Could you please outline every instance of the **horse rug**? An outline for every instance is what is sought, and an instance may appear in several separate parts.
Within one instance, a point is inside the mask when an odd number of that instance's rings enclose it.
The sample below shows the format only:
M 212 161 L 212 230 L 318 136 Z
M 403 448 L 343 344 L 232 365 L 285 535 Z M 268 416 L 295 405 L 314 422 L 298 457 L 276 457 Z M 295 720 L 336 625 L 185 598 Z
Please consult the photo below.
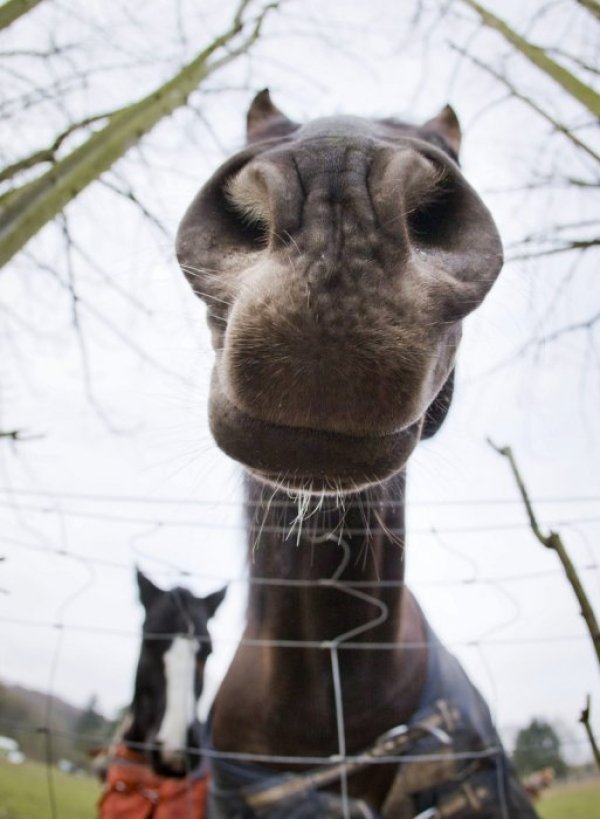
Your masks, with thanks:
M 98 819 L 204 819 L 208 788 L 208 779 L 206 769 L 202 766 L 184 778 L 161 777 L 154 773 L 148 763 L 145 754 L 134 751 L 121 744 L 112 756 L 103 791 L 99 801 Z
M 428 652 L 427 676 L 419 707 L 408 724 L 391 730 L 360 756 L 366 763 L 348 761 L 345 766 L 347 776 L 382 757 L 398 759 L 395 778 L 380 812 L 361 800 L 347 799 L 343 805 L 339 792 L 325 789 L 323 785 L 340 782 L 341 765 L 334 764 L 298 774 L 281 774 L 256 765 L 215 757 L 212 761 L 212 772 L 209 790 L 208 819 L 417 819 L 537 819 L 537 815 L 525 794 L 500 742 L 487 705 L 454 656 L 445 649 L 426 621 Z M 212 749 L 209 728 L 206 746 Z

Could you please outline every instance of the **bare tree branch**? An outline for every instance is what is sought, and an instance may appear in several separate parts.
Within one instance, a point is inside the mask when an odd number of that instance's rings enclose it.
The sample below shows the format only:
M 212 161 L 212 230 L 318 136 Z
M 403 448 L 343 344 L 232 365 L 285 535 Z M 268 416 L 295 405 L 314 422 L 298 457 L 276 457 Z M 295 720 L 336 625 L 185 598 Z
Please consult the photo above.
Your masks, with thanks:
M 511 447 L 497 447 L 492 441 L 488 439 L 490 446 L 499 454 L 507 459 L 521 495 L 532 530 L 535 536 L 542 545 L 556 552 L 559 558 L 579 604 L 581 614 L 585 621 L 590 634 L 599 665 L 600 665 L 600 628 L 593 609 L 564 544 L 559 534 L 551 530 L 548 534 L 544 534 L 537 519 L 526 486 L 518 468 Z
M 101 184 L 121 197 L 130 202 L 138 208 L 146 219 L 155 227 L 159 230 L 162 235 L 170 241 L 172 240 L 171 234 L 158 218 L 145 206 L 130 187 L 123 183 L 124 187 L 119 187 L 119 185 L 107 179 L 101 179 Z
M 151 356 L 145 351 L 132 339 L 128 333 L 104 315 L 92 302 L 77 293 L 77 310 L 82 310 L 138 356 L 140 360 L 155 370 L 185 386 L 189 386 L 189 381 L 177 372 L 169 368 Z M 72 298 L 73 293 L 69 283 L 65 282 L 49 264 L 26 254 L 39 269 L 51 275 L 62 289 Z
M 536 336 L 529 339 L 508 356 L 493 365 L 478 376 L 477 380 L 483 377 L 488 377 L 495 374 L 509 366 L 532 349 L 539 349 L 558 340 L 567 335 L 583 331 L 590 331 L 598 325 L 600 325 L 600 312 L 593 315 L 588 319 L 563 326 L 552 332 L 542 336 Z
M 80 296 L 77 289 L 75 278 L 75 272 L 72 259 L 73 244 L 66 214 L 61 215 L 63 237 L 65 242 L 67 280 L 65 284 L 70 294 L 72 307 L 72 322 L 79 350 L 84 390 L 88 401 L 108 430 L 114 434 L 120 434 L 124 431 L 115 425 L 94 392 L 91 361 L 85 335 L 83 331 L 80 314 Z
M 595 152 L 592 148 L 582 141 L 573 133 L 571 129 L 556 120 L 547 112 L 531 99 L 516 89 L 512 83 L 504 76 L 485 63 L 463 49 L 451 43 L 449 47 L 466 57 L 479 68 L 488 73 L 507 88 L 512 96 L 518 99 L 527 105 L 545 120 L 550 123 L 555 130 L 561 133 L 566 137 L 578 148 L 585 152 L 593 159 L 600 164 L 600 155 Z
M 595 16 L 600 21 L 600 3 L 596 0 L 576 0 L 579 4 L 585 8 Z
M 280 0 L 264 7 L 242 41 L 234 48 L 226 49 L 248 25 L 241 18 L 252 0 L 241 0 L 231 27 L 204 49 L 173 78 L 145 97 L 112 115 L 104 127 L 89 137 L 85 142 L 39 178 L 12 192 L 0 217 L 0 265 L 4 264 L 16 253 L 49 221 L 54 217 L 91 182 L 112 166 L 132 145 L 137 143 L 160 121 L 186 102 L 188 97 L 208 76 L 246 52 L 259 37 L 261 26 L 268 12 L 279 5 Z M 224 56 L 211 61 L 211 57 L 220 50 L 227 51 Z
M 26 434 L 23 430 L 16 430 L 4 431 L 0 430 L 0 439 L 6 439 L 10 440 L 14 442 L 32 440 L 37 439 L 43 437 L 40 435 Z
M 147 318 L 153 318 L 153 312 L 149 307 L 144 304 L 142 300 L 122 286 L 119 281 L 112 277 L 98 265 L 96 261 L 75 239 L 71 233 L 70 239 L 72 250 L 76 253 L 101 281 L 102 283 L 130 305 L 140 312 Z
M 563 66 L 551 59 L 543 49 L 531 43 L 514 31 L 505 21 L 498 17 L 474 0 L 461 0 L 477 13 L 484 25 L 496 31 L 526 58 L 557 83 L 571 96 L 576 99 L 583 105 L 596 117 L 600 117 L 600 95 L 580 80 Z
M 18 430 L 4 431 L 0 430 L 0 439 L 7 438 L 14 441 L 21 439 L 22 431 Z
M 39 4 L 42 0 L 7 0 L 0 8 L 0 30 L 4 29 Z
M 579 722 L 583 725 L 589 740 L 595 761 L 597 767 L 600 769 L 600 749 L 597 743 L 592 729 L 590 720 L 591 706 L 590 695 L 588 694 L 586 698 L 586 704 L 579 717 Z
M 547 48 L 547 52 L 570 61 L 585 71 L 596 75 L 600 75 L 600 69 L 596 66 L 587 61 L 582 60 L 580 57 L 569 53 L 562 49 L 555 47 Z
M 545 248 L 507 256 L 506 261 L 508 263 L 527 260 L 535 258 L 540 258 L 576 251 L 586 251 L 593 247 L 600 245 L 600 238 L 586 239 L 568 241 L 560 245 L 549 248 Z
M 560 328 L 555 331 L 535 340 L 536 344 L 539 346 L 556 341 L 559 337 L 584 330 L 589 330 L 600 322 L 600 312 L 597 312 L 588 319 L 580 322 L 575 322 Z
M 54 162 L 56 158 L 56 154 L 65 140 L 76 131 L 82 128 L 104 119 L 111 117 L 122 109 L 117 109 L 113 111 L 94 115 L 72 124 L 57 136 L 53 143 L 47 148 L 37 151 L 22 159 L 7 166 L 0 171 L 0 182 L 10 179 L 22 172 L 44 162 Z
M 67 43 L 59 45 L 53 44 L 50 48 L 44 49 L 15 49 L 0 51 L 0 59 L 11 58 L 18 58 L 29 57 L 45 61 L 52 57 L 64 55 L 73 50 L 77 50 L 79 46 L 75 43 Z

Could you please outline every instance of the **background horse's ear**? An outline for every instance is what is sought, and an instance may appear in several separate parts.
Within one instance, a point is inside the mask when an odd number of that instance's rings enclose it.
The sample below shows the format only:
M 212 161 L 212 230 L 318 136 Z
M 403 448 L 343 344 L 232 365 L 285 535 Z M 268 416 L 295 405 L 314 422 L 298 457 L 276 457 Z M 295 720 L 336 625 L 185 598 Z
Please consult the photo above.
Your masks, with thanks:
M 227 591 L 227 585 L 221 589 L 213 593 L 202 599 L 202 603 L 206 611 L 208 619 L 209 618 L 213 617 L 217 609 L 222 602 Z
M 155 585 L 138 569 L 136 569 L 136 576 L 139 592 L 140 601 L 146 610 L 148 610 L 158 597 L 165 592 Z
M 444 421 L 450 406 L 452 400 L 454 385 L 454 369 L 453 369 L 436 397 L 427 409 L 423 426 L 421 433 L 421 440 L 432 437 L 439 429 Z
M 436 133 L 443 138 L 458 157 L 461 143 L 462 134 L 459 122 L 456 113 L 450 105 L 446 105 L 436 116 L 426 122 L 422 127 L 423 130 Z
M 298 125 L 287 118 L 273 103 L 268 89 L 263 89 L 254 98 L 249 108 L 247 116 L 247 138 L 249 142 L 273 136 L 283 135 L 297 129 Z

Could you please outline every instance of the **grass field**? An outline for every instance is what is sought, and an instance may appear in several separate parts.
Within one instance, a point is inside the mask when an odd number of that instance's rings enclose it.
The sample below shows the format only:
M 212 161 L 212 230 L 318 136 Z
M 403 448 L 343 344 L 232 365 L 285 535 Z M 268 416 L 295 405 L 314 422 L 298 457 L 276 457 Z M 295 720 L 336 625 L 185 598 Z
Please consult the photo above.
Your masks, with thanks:
M 0 819 L 51 819 L 45 766 L 32 762 L 15 766 L 0 762 Z M 542 819 L 600 819 L 600 778 L 590 782 L 559 785 L 544 794 L 536 807 Z M 57 814 L 60 819 L 93 819 L 96 815 L 95 806 L 100 790 L 98 782 L 90 777 L 74 777 L 54 769 L 53 774 L 56 798 Z
M 51 819 L 48 785 L 45 766 L 31 761 L 18 766 L 0 762 L 0 819 Z M 100 784 L 91 777 L 82 777 L 65 774 L 53 768 L 57 813 L 59 819 L 95 819 L 95 804 L 100 792 Z
M 600 778 L 582 783 L 571 783 L 554 787 L 547 791 L 535 805 L 542 819 L 600 819 Z

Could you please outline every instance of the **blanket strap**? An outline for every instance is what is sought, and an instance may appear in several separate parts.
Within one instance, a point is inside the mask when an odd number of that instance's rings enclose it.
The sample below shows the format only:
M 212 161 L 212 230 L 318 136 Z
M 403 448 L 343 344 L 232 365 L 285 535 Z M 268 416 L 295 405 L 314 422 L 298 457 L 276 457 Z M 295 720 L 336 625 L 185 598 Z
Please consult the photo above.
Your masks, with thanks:
M 447 776 L 448 766 L 446 758 L 450 759 L 452 744 L 451 734 L 457 727 L 460 717 L 458 710 L 449 706 L 443 701 L 439 701 L 433 711 L 414 724 L 397 726 L 379 737 L 371 747 L 355 758 L 344 762 L 336 762 L 318 769 L 288 777 L 274 785 L 268 785 L 259 789 L 246 789 L 243 793 L 243 797 L 248 806 L 255 810 L 261 810 L 291 797 L 301 796 L 311 790 L 333 784 L 339 780 L 343 774 L 350 775 L 365 768 L 376 760 L 382 760 L 386 757 L 399 755 L 407 751 L 412 744 L 426 735 L 433 735 L 442 747 L 443 769 Z

